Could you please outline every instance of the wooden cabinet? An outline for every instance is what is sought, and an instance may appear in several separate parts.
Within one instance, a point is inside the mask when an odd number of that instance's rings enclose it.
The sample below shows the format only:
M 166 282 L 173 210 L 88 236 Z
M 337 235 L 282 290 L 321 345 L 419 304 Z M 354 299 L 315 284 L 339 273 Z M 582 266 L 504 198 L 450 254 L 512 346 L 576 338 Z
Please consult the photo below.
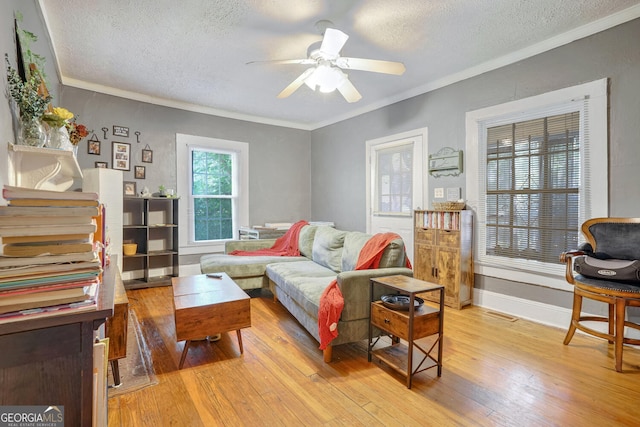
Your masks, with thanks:
M 125 288 L 130 289 L 153 286 L 170 286 L 170 278 L 179 276 L 178 206 L 179 198 L 145 197 L 125 197 L 123 201 L 123 243 L 135 243 L 137 247 L 136 253 L 132 255 L 123 255 L 122 274 Z
M 0 324 L 0 347 L 3 351 L 0 361 L 0 405 L 59 405 L 64 407 L 64 426 L 92 426 L 92 420 L 94 393 L 94 363 L 93 346 L 94 338 L 100 325 L 113 314 L 114 292 L 114 285 L 119 273 L 116 267 L 107 267 L 103 275 L 103 280 L 100 284 L 96 310 L 68 314 L 43 317 Z
M 414 211 L 414 277 L 428 282 L 442 284 L 445 288 L 445 305 L 459 309 L 466 305 L 471 304 L 474 280 L 472 250 L 473 220 L 473 212 L 468 210 L 456 211 L 421 211 Z M 434 296 L 427 294 L 424 298 L 435 302 Z

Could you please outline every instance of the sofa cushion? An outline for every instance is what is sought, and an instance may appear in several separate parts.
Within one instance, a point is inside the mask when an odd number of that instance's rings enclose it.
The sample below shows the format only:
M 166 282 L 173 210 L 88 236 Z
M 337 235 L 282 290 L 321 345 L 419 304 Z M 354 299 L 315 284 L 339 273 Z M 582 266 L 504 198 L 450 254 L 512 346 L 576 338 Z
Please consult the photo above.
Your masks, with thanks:
M 299 246 L 299 250 L 301 255 L 310 259 L 312 258 L 313 243 L 318 226 L 306 225 L 300 230 L 299 241 L 298 239 Z
M 355 232 L 347 232 L 344 242 L 341 263 L 341 271 L 351 271 L 355 270 L 360 252 L 366 243 L 372 236 L 369 234 L 353 231 Z
M 307 312 L 313 314 L 316 318 L 319 307 L 320 296 L 326 288 L 336 276 L 335 272 L 312 261 L 308 260 L 294 263 L 277 263 L 269 264 L 266 269 L 266 273 L 270 280 L 274 282 L 278 287 Z
M 264 275 L 266 267 L 269 263 L 280 262 L 280 263 L 307 260 L 303 257 L 260 256 L 238 256 L 222 254 L 203 255 L 200 260 L 200 267 L 203 274 L 223 272 L 228 274 L 232 278 L 252 277 Z
M 313 242 L 312 257 L 313 261 L 336 272 L 340 272 L 343 247 L 345 237 L 347 233 L 328 226 L 319 226 L 316 231 L 315 237 Z
M 380 261 L 379 268 L 405 267 L 406 263 L 405 256 L 406 258 L 404 241 L 400 238 L 398 238 L 389 243 L 384 252 Z

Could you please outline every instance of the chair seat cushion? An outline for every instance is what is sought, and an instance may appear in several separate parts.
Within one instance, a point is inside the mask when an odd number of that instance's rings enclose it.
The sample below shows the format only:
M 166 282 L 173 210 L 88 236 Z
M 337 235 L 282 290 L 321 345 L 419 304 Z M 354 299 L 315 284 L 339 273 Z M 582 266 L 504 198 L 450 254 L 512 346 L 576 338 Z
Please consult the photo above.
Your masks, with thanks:
M 636 260 L 608 259 L 600 259 L 589 256 L 579 256 L 574 261 L 574 270 L 581 275 L 598 279 L 615 281 L 640 282 L 640 261 Z
M 640 283 L 625 282 L 617 281 L 613 281 L 593 278 L 585 276 L 579 274 L 575 276 L 576 283 L 585 284 L 585 285 L 603 289 L 604 290 L 633 293 L 633 294 L 637 294 L 637 298 L 640 298 Z

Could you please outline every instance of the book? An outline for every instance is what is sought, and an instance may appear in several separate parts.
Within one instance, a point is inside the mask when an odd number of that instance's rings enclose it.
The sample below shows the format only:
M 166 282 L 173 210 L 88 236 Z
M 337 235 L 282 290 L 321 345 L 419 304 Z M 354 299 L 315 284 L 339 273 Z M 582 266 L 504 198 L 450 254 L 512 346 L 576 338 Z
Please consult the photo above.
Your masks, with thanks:
M 38 292 L 8 296 L 3 296 L 0 300 L 0 314 L 16 311 L 65 304 L 80 302 L 90 298 L 88 287 L 77 287 L 68 289 L 50 291 L 46 290 Z
M 52 273 L 76 271 L 85 271 L 91 269 L 97 270 L 101 268 L 101 264 L 99 259 L 94 259 L 96 260 L 79 262 L 52 264 L 17 266 L 0 268 L 0 278 L 11 277 L 17 278 L 27 276 L 31 277 L 40 273 Z
M 93 192 L 65 191 L 44 190 L 27 188 L 5 185 L 2 192 L 3 198 L 7 200 L 22 199 L 47 199 L 70 200 L 98 200 L 98 194 Z
M 59 290 L 75 288 L 80 288 L 93 285 L 94 283 L 98 283 L 99 279 L 94 277 L 94 278 L 87 280 L 74 281 L 70 282 L 62 283 L 58 283 L 46 285 L 36 285 L 14 289 L 0 289 L 0 298 L 4 296 L 8 296 L 24 294 L 41 291 L 45 288 L 48 290 Z
M 8 245 L 6 244 L 2 246 L 2 256 L 19 257 L 34 257 L 44 255 L 57 255 L 74 253 L 93 252 L 93 243 L 80 243 L 58 244 L 35 244 L 14 244 Z
M 72 314 L 89 311 L 96 310 L 97 306 L 96 296 L 98 285 L 90 289 L 88 298 L 83 301 L 75 303 L 69 303 L 52 306 L 29 309 L 0 314 L 0 324 L 28 320 L 45 317 L 51 317 L 61 315 Z
M 11 268 L 31 266 L 37 266 L 53 264 L 78 262 L 85 261 L 92 261 L 97 259 L 95 252 L 84 252 L 80 253 L 75 253 L 56 255 L 47 255 L 32 257 L 6 257 L 0 256 L 0 270 L 6 268 Z
M 97 207 L 100 203 L 96 200 L 76 200 L 54 199 L 14 199 L 8 201 L 9 206 L 20 207 L 83 207 L 81 206 L 90 207 Z
M 8 227 L 0 227 L 0 237 L 29 236 L 65 235 L 83 234 L 88 235 L 96 231 L 96 225 L 94 224 L 57 225 L 32 225 L 26 224 L 22 226 Z
M 91 224 L 93 219 L 92 216 L 59 216 L 44 215 L 40 216 L 0 216 L 0 227 L 13 226 L 23 226 L 26 224 L 44 224 L 52 226 L 61 225 L 66 225 Z
M 90 281 L 95 280 L 98 276 L 101 270 L 90 270 L 92 271 L 71 272 L 52 274 L 45 273 L 32 277 L 8 277 L 0 279 L 0 290 L 14 290 L 24 288 L 39 286 L 62 284 L 74 282 Z
M 80 243 L 89 243 L 93 242 L 93 233 L 87 234 L 74 234 L 52 235 L 21 236 L 0 237 L 0 243 L 5 244 L 37 243 L 73 243 L 71 242 Z
M 85 216 L 89 216 L 94 217 L 99 215 L 99 211 L 98 207 L 33 207 L 8 206 L 0 206 L 0 217 L 16 217 L 33 216 L 45 219 L 51 217 L 62 217 Z

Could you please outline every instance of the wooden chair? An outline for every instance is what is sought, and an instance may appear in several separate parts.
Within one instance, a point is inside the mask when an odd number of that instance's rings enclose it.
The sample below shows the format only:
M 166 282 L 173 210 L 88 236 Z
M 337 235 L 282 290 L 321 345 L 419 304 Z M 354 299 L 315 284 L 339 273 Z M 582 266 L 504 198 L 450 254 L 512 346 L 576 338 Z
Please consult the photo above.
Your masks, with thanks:
M 584 223 L 581 230 L 588 241 L 577 250 L 565 252 L 560 257 L 561 261 L 566 263 L 565 279 L 574 286 L 574 297 L 571 323 L 564 341 L 564 345 L 568 345 L 577 329 L 589 334 L 605 339 L 610 343 L 614 343 L 615 368 L 617 372 L 622 372 L 622 362 L 623 344 L 640 345 L 640 339 L 629 338 L 624 336 L 624 327 L 632 328 L 640 331 L 640 325 L 626 320 L 626 308 L 630 306 L 640 307 L 640 282 L 636 285 L 628 282 L 613 281 L 587 277 L 574 272 L 573 263 L 575 257 L 585 255 L 591 252 L 605 254 L 612 258 L 633 260 L 640 259 L 640 218 L 593 218 Z M 598 316 L 581 316 L 583 297 L 603 302 L 608 304 L 608 317 Z M 587 321 L 608 322 L 608 333 L 600 332 L 581 323 Z

